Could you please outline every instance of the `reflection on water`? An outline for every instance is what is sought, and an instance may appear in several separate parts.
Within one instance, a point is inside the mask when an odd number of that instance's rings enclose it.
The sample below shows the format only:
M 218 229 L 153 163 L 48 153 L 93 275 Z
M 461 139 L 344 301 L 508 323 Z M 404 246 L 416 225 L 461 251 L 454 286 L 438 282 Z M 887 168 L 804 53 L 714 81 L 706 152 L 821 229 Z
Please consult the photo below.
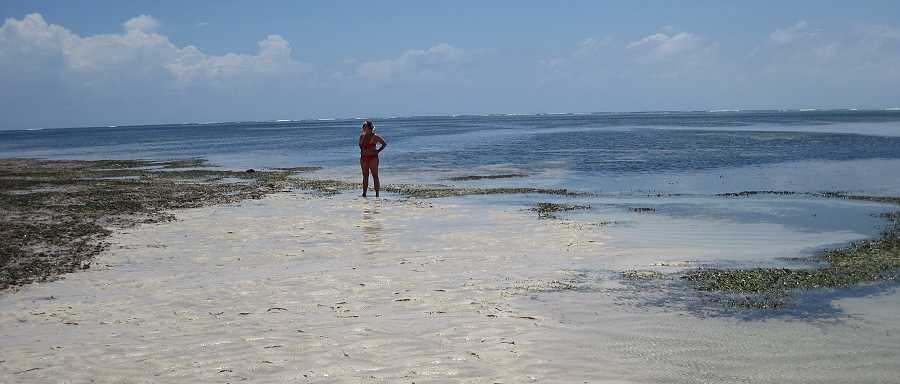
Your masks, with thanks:
M 372 254 L 382 249 L 384 242 L 383 236 L 384 232 L 383 218 L 380 214 L 381 203 L 378 199 L 367 201 L 363 207 L 359 227 L 361 231 L 363 242 L 366 248 L 365 253 Z

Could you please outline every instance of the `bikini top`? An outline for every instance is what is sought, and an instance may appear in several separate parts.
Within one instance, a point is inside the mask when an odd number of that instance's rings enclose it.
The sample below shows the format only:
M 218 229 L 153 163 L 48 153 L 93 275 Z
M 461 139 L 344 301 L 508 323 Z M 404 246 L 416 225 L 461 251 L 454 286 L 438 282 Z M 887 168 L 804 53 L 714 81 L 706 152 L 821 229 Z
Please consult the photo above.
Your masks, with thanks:
M 375 136 L 373 135 L 369 143 L 364 143 L 360 142 L 359 146 L 361 151 L 361 155 L 366 156 L 377 155 L 377 151 L 375 150 L 376 146 Z

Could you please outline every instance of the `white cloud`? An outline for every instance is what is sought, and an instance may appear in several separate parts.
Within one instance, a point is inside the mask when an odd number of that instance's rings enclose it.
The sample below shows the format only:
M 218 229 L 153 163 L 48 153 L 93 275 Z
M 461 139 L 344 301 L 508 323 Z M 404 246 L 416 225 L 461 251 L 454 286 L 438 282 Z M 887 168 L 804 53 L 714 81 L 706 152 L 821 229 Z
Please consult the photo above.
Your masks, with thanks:
M 361 62 L 356 69 L 356 75 L 362 79 L 381 81 L 389 80 L 404 76 L 415 76 L 425 74 L 439 75 L 440 71 L 462 63 L 465 58 L 465 52 L 461 49 L 452 46 L 446 43 L 441 43 L 424 50 L 409 50 L 395 58 L 376 61 Z
M 816 33 L 809 30 L 808 25 L 806 21 L 801 20 L 788 27 L 777 29 L 771 33 L 769 37 L 772 42 L 776 44 L 787 44 L 802 39 L 807 39 L 815 37 Z
M 561 55 L 538 60 L 539 68 L 541 72 L 538 77 L 538 83 L 547 84 L 562 80 L 571 80 L 597 74 L 607 68 L 610 63 L 621 57 L 612 35 L 599 38 L 589 37 L 577 42 L 571 50 Z
M 644 45 L 660 43 L 667 41 L 670 37 L 667 34 L 658 32 L 652 35 L 647 36 L 637 41 L 632 42 L 627 44 L 627 48 L 635 48 Z
M 258 43 L 259 49 L 257 54 L 228 53 L 220 56 L 206 54 L 194 46 L 178 47 L 165 36 L 155 32 L 160 23 L 150 16 L 142 15 L 124 22 L 122 33 L 102 34 L 81 37 L 63 27 L 47 23 L 40 14 L 29 14 L 21 20 L 7 19 L 0 29 L 0 51 L 14 54 L 0 63 L 3 67 L 16 66 L 23 60 L 39 66 L 56 67 L 62 77 L 66 77 L 65 73 L 76 74 L 88 79 L 93 74 L 118 78 L 146 77 L 150 73 L 164 77 L 152 79 L 179 86 L 185 86 L 199 80 L 221 80 L 225 78 L 271 74 L 292 75 L 302 73 L 306 67 L 291 58 L 292 50 L 288 41 L 278 35 L 270 35 Z
M 64 43 L 76 37 L 67 30 L 61 27 L 47 24 L 40 14 L 32 14 L 25 16 L 22 20 L 6 19 L 0 30 L 0 55 L 7 53 L 3 56 L 24 55 L 46 53 L 53 51 L 61 52 Z
M 154 18 L 148 15 L 140 15 L 129 20 L 124 23 L 123 26 L 126 31 L 132 31 L 151 32 L 159 27 L 159 22 Z
M 578 84 L 610 84 L 622 81 L 631 82 L 654 79 L 702 78 L 708 69 L 718 63 L 716 56 L 717 44 L 694 33 L 683 31 L 676 31 L 672 26 L 663 26 L 657 32 L 623 44 L 617 44 L 612 36 L 585 39 L 577 43 L 569 54 L 547 58 L 537 61 L 542 71 L 540 82 L 549 83 L 560 80 L 572 81 Z
M 180 49 L 174 59 L 164 65 L 175 77 L 180 86 L 201 80 L 219 80 L 236 77 L 258 75 L 278 75 L 301 74 L 306 70 L 306 66 L 292 60 L 290 56 L 292 52 L 289 42 L 279 35 L 270 35 L 258 43 L 259 52 L 255 55 L 229 53 L 222 56 L 206 55 L 194 46 L 188 46 Z
M 554 58 L 545 59 L 540 61 L 540 64 L 550 68 L 559 68 L 569 63 L 569 59 L 564 58 L 560 57 L 552 57 Z
M 691 54 L 710 49 L 713 45 L 704 41 L 700 36 L 689 32 L 682 32 L 671 34 L 662 32 L 658 32 L 627 44 L 625 47 L 633 51 L 640 52 L 650 59 L 661 60 L 668 60 L 681 55 Z
M 535 77 L 542 94 L 553 95 L 545 102 L 559 105 L 558 108 L 573 108 L 565 103 L 578 103 L 582 100 L 590 100 L 592 110 L 623 110 L 693 108 L 703 103 L 702 99 L 713 97 L 708 94 L 698 94 L 697 88 L 711 89 L 710 84 L 720 84 L 721 74 L 715 72 L 719 63 L 716 43 L 692 32 L 678 31 L 670 26 L 663 26 L 655 32 L 627 39 L 609 37 L 582 39 L 567 53 L 552 56 L 538 61 L 539 74 Z
M 817 78 L 828 81 L 836 80 L 843 81 L 879 78 L 883 79 L 892 78 L 897 79 L 900 73 L 900 29 L 891 26 L 871 25 L 837 33 L 825 30 L 812 31 L 806 22 L 800 21 L 790 26 L 777 29 L 769 35 L 769 44 L 763 45 L 753 52 L 754 64 L 758 64 L 764 74 L 778 74 L 809 78 Z
M 0 79 L 4 92 L 0 92 L 0 112 L 5 118 L 0 124 L 0 129 L 7 127 L 94 125 L 176 121 L 197 121 L 268 118 L 300 107 L 298 100 L 305 100 L 301 107 L 311 109 L 319 100 L 303 99 L 316 84 L 316 72 L 311 65 L 297 61 L 290 43 L 280 35 L 270 35 L 259 41 L 255 52 L 212 55 L 192 45 L 178 46 L 158 31 L 160 23 L 150 16 L 142 15 L 123 22 L 120 32 L 80 36 L 62 26 L 49 23 L 38 13 L 15 19 L 7 19 L 0 26 Z
M 893 41 L 895 42 L 900 41 L 900 28 L 886 25 L 871 25 L 861 29 L 861 33 L 872 39 L 875 39 L 885 41 Z
M 600 39 L 596 38 L 588 38 L 578 43 L 575 51 L 573 54 L 574 57 L 582 57 L 596 54 L 611 46 L 613 41 L 612 37 L 608 36 Z

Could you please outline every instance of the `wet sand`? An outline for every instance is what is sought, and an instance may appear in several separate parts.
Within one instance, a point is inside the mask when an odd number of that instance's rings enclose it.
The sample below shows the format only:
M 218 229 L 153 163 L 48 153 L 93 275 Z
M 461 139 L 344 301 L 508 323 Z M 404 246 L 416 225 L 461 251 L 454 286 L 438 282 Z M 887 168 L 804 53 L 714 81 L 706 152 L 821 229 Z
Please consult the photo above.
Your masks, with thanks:
M 143 225 L 113 234 L 110 247 L 94 260 L 94 268 L 50 283 L 32 284 L 0 299 L 0 382 L 307 382 L 473 382 L 572 382 L 892 382 L 900 371 L 900 294 L 893 290 L 833 302 L 844 312 L 836 318 L 771 318 L 749 321 L 727 316 L 707 316 L 677 307 L 646 304 L 641 290 L 616 277 L 617 251 L 607 231 L 587 230 L 556 220 L 537 220 L 534 213 L 440 200 L 359 199 L 345 194 L 322 198 L 299 193 L 283 193 L 234 205 L 176 211 L 179 221 Z M 587 265 L 599 267 L 587 290 L 565 289 L 565 280 Z M 645 256 L 640 263 L 652 264 L 653 256 Z

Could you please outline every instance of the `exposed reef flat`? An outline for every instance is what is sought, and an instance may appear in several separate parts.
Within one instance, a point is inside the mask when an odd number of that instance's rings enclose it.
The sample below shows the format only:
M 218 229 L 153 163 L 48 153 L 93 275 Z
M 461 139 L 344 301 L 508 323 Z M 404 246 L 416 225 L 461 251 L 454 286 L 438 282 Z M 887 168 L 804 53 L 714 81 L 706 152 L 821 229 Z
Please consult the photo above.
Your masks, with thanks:
M 90 267 L 92 258 L 106 247 L 104 240 L 110 233 L 110 228 L 126 228 L 138 223 L 149 223 L 171 220 L 170 210 L 236 202 L 247 199 L 254 199 L 304 183 L 288 177 L 299 169 L 284 171 L 233 171 L 208 169 L 205 160 L 195 159 L 157 162 L 140 160 L 60 161 L 25 159 L 0 159 L 0 290 L 38 280 L 52 279 L 60 274 Z

